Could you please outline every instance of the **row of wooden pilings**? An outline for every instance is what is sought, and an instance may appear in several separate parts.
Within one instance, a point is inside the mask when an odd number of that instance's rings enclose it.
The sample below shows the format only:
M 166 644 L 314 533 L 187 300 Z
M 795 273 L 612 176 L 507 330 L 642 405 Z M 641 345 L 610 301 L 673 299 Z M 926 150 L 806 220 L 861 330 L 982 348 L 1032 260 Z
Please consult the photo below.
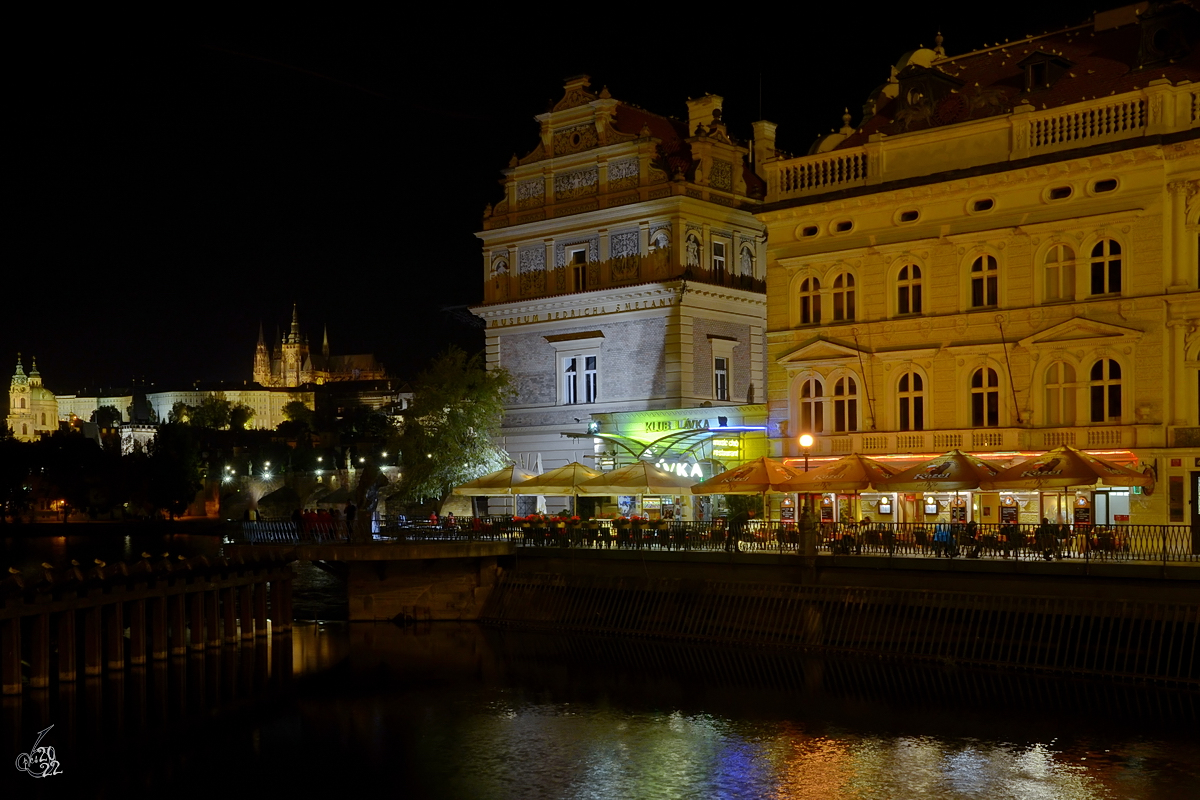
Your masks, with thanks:
M 23 688 L 22 655 L 28 653 L 28 686 L 35 689 L 50 685 L 53 659 L 59 682 L 76 681 L 81 662 L 84 676 L 92 676 L 177 655 L 268 636 L 268 617 L 272 634 L 290 633 L 292 617 L 292 571 L 288 561 L 272 555 L 262 558 L 173 558 L 165 554 L 159 558 L 146 557 L 132 564 L 98 562 L 86 568 L 74 563 L 62 569 L 47 568 L 40 577 L 29 580 L 13 572 L 0 582 L 0 686 L 3 694 L 20 694 Z

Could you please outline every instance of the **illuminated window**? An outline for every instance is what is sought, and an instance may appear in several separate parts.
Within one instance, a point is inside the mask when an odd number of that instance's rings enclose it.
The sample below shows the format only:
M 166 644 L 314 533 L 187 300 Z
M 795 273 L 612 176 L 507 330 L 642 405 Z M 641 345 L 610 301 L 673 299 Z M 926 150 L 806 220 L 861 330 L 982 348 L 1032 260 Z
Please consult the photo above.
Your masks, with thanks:
M 858 406 L 859 406 L 856 381 L 851 377 L 844 377 L 835 381 L 833 403 L 835 424 L 833 429 L 837 432 L 852 432 L 858 430 Z
M 821 320 L 820 299 L 820 283 L 816 277 L 805 278 L 801 283 L 799 292 L 800 312 L 800 324 L 804 325 L 813 324 L 819 324 Z
M 1075 424 L 1076 393 L 1075 381 L 1076 377 L 1074 367 L 1066 362 L 1057 362 L 1047 367 L 1045 383 L 1045 424 L 1050 425 L 1062 425 L 1067 426 Z
M 971 291 L 971 308 L 984 308 L 998 306 L 998 262 L 993 256 L 983 255 L 975 259 L 972 266 Z
M 714 357 L 714 364 L 713 393 L 715 399 L 725 401 L 729 400 L 728 387 L 728 377 L 729 359 L 722 357 Z
M 855 319 L 855 283 L 853 275 L 849 273 L 841 273 L 835 278 L 833 286 L 833 321 L 849 321 Z
M 897 277 L 897 313 L 901 315 L 910 314 L 919 314 L 922 310 L 922 276 L 920 267 L 915 264 L 909 264 L 901 267 Z
M 1122 415 L 1122 402 L 1121 367 L 1116 361 L 1109 359 L 1100 359 L 1091 367 L 1089 388 L 1090 392 L 1090 418 L 1093 423 L 1120 422 Z
M 718 280 L 723 280 L 726 270 L 726 247 L 723 242 L 712 242 L 712 265 L 714 274 Z
M 823 432 L 823 405 L 825 401 L 822 382 L 819 378 L 811 377 L 803 379 L 799 392 L 800 430 L 805 433 L 810 433 L 814 434 Z
M 1117 241 L 1110 239 L 1103 239 L 1094 246 L 1092 250 L 1091 269 L 1090 273 L 1091 281 L 1091 294 L 1095 295 L 1104 294 L 1116 294 L 1122 292 L 1122 270 L 1121 247 Z
M 971 427 L 994 427 L 999 426 L 999 384 L 997 372 L 990 368 L 979 368 L 972 374 L 970 399 L 971 419 Z
M 1044 297 L 1046 302 L 1055 302 L 1075 299 L 1075 255 L 1073 249 L 1064 244 L 1054 244 L 1046 254 L 1043 271 L 1044 285 Z
M 897 385 L 898 409 L 898 427 L 900 431 L 919 430 L 925 430 L 923 380 L 920 374 L 915 372 L 907 372 L 901 376 Z

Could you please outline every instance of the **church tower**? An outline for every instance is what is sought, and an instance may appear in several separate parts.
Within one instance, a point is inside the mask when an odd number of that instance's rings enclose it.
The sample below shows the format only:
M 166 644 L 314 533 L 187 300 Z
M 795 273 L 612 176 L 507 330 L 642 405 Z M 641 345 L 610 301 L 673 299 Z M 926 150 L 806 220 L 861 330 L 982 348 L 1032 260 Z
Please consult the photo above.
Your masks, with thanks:
M 265 344 L 262 326 L 260 321 L 260 330 L 254 358 L 253 371 L 253 380 L 263 386 L 270 386 L 271 372 L 271 368 L 270 355 Z
M 13 432 L 16 439 L 23 441 L 32 441 L 40 435 L 54 431 L 58 426 L 57 399 L 49 390 L 44 387 L 34 359 L 32 360 L 30 372 L 27 376 L 24 370 L 19 353 L 16 368 L 10 383 L 9 400 L 9 413 L 5 423 Z

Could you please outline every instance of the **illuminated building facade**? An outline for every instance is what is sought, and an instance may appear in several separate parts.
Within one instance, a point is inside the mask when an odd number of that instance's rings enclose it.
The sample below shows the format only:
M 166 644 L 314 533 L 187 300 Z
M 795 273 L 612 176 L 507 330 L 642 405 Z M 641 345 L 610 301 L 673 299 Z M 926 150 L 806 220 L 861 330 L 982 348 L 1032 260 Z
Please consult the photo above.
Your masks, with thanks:
M 1065 444 L 1157 471 L 1157 488 L 1151 496 L 1113 487 L 1064 500 L 1089 506 L 1094 522 L 1196 523 L 1200 476 L 1200 141 L 1200 64 L 1195 46 L 1198 13 L 1185 2 L 1105 11 L 1084 25 L 949 57 L 941 45 L 905 54 L 882 89 L 867 99 L 862 124 L 824 138 L 803 158 L 778 154 L 764 164 L 768 199 L 759 217 L 769 228 L 767 342 L 769 433 L 774 454 L 799 458 L 798 435 L 814 434 L 813 457 L 856 453 L 909 463 L 956 447 L 1002 464 Z M 900 496 L 886 514 L 869 502 L 861 511 L 887 522 L 945 518 L 944 504 L 926 517 L 922 497 Z M 1020 498 L 1020 522 L 1057 513 L 1055 497 Z M 969 513 L 984 522 L 999 521 L 1000 494 L 974 495 Z
M 541 140 L 524 158 L 514 156 L 504 174 L 504 197 L 485 211 L 482 239 L 484 301 L 471 310 L 485 321 L 488 368 L 504 367 L 512 376 L 518 396 L 507 406 L 500 443 L 521 466 L 548 469 L 576 460 L 604 457 L 611 445 L 588 431 L 610 434 L 615 415 L 648 414 L 638 425 L 656 420 L 655 413 L 716 421 L 717 417 L 764 420 L 765 239 L 763 225 L 753 217 L 766 186 L 750 165 L 751 150 L 729 136 L 722 119 L 722 98 L 710 95 L 688 101 L 688 121 L 663 117 L 590 90 L 586 75 L 568 81 L 561 101 L 539 117 Z M 633 457 L 623 449 L 616 457 L 624 464 Z
M 22 360 L 18 353 L 16 368 L 10 382 L 9 399 L 9 413 L 6 418 L 6 426 L 12 431 L 15 438 L 21 441 L 32 441 L 58 429 L 58 406 L 54 394 L 44 386 L 35 359 L 31 359 L 31 368 L 28 376 L 24 371 Z
M 317 353 L 310 350 L 307 336 L 301 333 L 297 310 L 294 306 L 291 324 L 288 333 L 278 339 L 273 351 L 268 350 L 261 327 L 253 361 L 252 380 L 265 387 L 295 387 L 307 384 L 323 384 L 333 382 L 386 380 L 385 368 L 377 362 L 373 354 L 361 354 L 338 356 L 331 355 L 327 330 L 324 335 L 321 351 Z

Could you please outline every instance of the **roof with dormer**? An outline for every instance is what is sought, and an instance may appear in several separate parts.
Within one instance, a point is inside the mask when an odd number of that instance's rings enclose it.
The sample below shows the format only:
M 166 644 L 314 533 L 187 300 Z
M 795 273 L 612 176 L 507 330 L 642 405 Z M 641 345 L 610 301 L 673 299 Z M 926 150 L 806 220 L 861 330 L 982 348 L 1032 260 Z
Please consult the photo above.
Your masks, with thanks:
M 1200 80 L 1200 47 L 1196 40 L 1200 17 L 1194 0 L 1171 3 L 1141 3 L 1098 14 L 1085 24 L 998 43 L 955 56 L 945 56 L 944 51 L 925 49 L 906 54 L 894 68 L 892 78 L 868 98 L 863 123 L 833 149 L 860 147 L 875 133 L 893 135 L 1008 113 L 1021 103 L 1042 110 L 1142 89 L 1152 80 L 1165 79 L 1173 83 Z M 1052 61 L 1056 69 L 1048 85 L 1027 88 L 1026 70 L 1039 61 Z M 1168 40 L 1177 43 L 1176 58 L 1155 57 L 1145 43 L 1164 27 Z M 909 97 L 908 87 L 916 83 L 918 96 L 931 80 L 946 88 L 934 97 Z

